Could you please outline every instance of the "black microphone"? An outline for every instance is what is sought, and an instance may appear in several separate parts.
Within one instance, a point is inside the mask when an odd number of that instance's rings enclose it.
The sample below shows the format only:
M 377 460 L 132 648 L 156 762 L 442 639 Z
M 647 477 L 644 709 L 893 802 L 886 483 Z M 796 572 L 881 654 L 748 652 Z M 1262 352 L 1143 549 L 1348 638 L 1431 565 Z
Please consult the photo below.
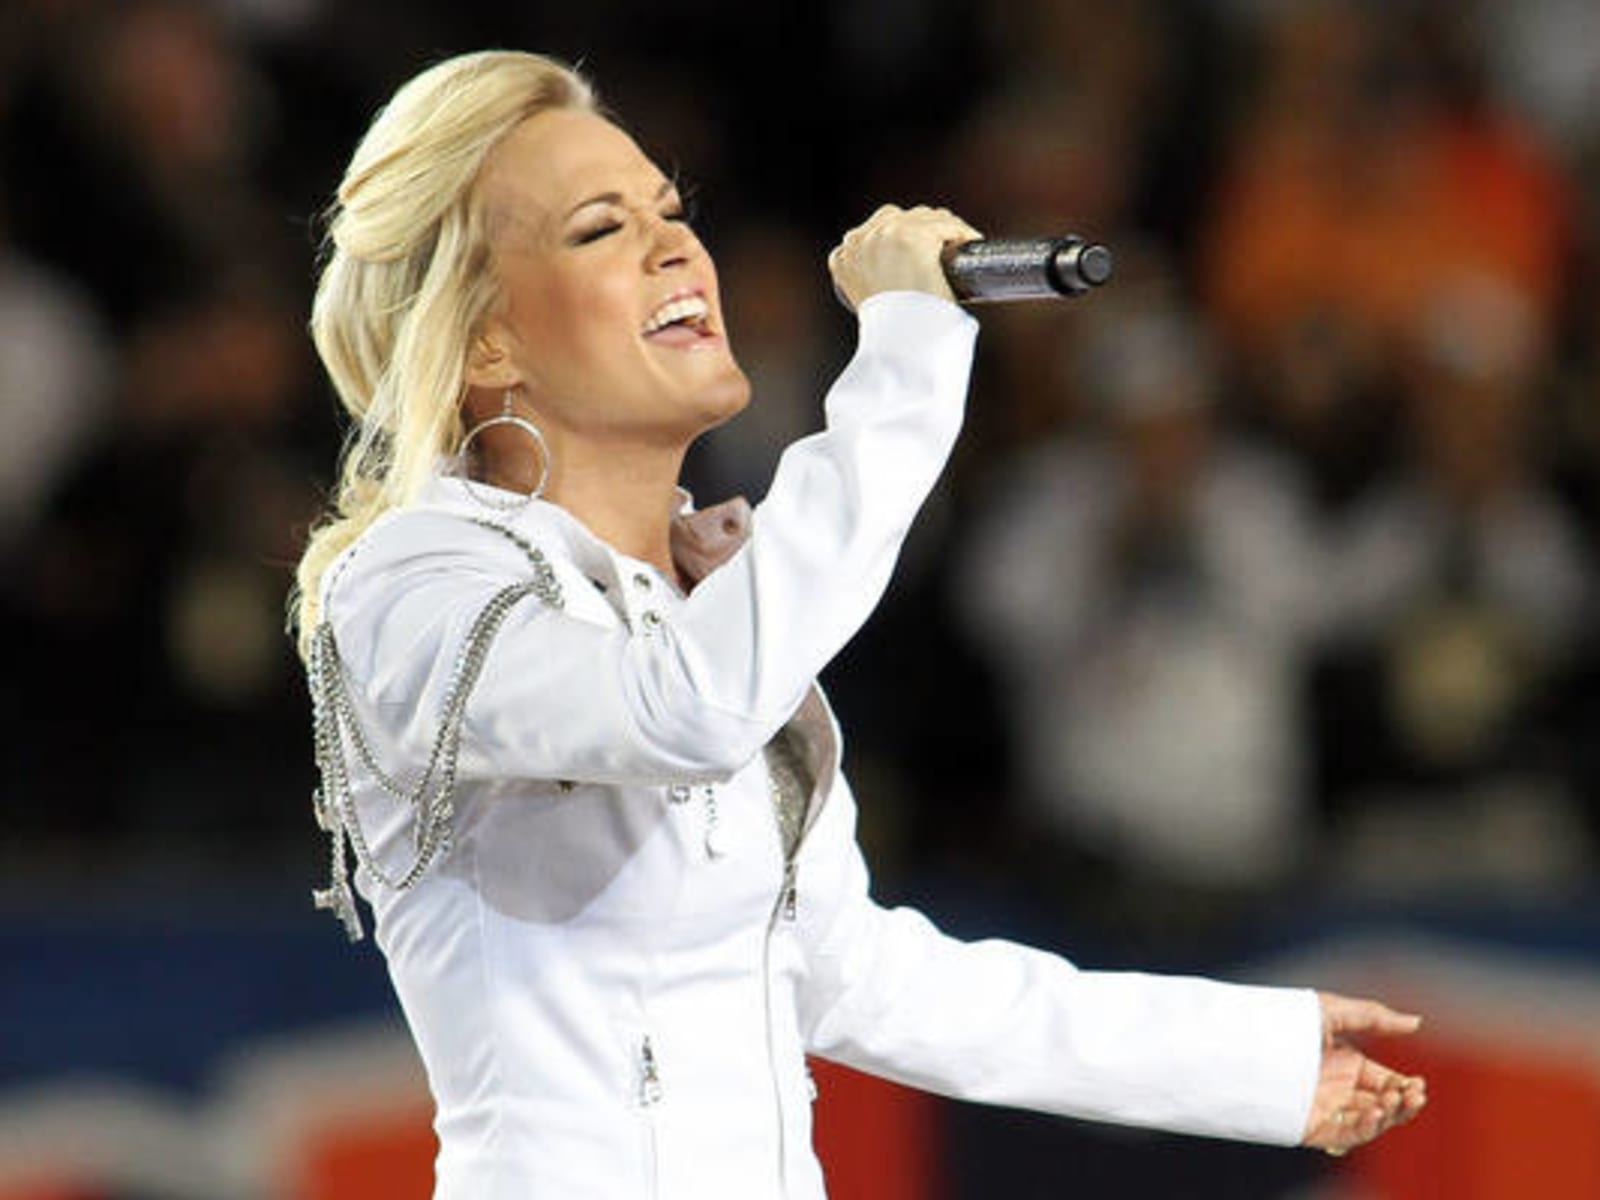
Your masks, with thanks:
M 1051 237 L 976 240 L 947 246 L 940 257 L 946 277 L 959 301 L 970 303 L 1077 297 L 1105 283 L 1112 276 L 1114 261 L 1108 248 L 1071 234 Z

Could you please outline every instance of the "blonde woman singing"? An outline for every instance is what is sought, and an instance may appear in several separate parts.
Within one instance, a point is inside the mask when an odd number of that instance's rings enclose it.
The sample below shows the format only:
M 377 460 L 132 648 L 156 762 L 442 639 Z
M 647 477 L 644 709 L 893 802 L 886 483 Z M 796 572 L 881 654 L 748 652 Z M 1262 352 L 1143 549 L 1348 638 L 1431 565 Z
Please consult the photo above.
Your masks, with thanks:
M 945 210 L 880 208 L 828 260 L 836 285 L 859 313 L 859 348 L 825 399 L 826 428 L 787 449 L 765 501 L 695 511 L 676 482 L 687 445 L 746 405 L 749 387 L 731 351 L 711 259 L 686 222 L 675 186 L 596 105 L 579 75 L 541 56 L 494 51 L 441 62 L 401 87 L 358 147 L 339 192 L 312 322 L 317 348 L 355 424 L 331 513 L 313 535 L 299 570 L 298 626 L 315 702 L 319 819 L 332 835 L 334 880 L 316 899 L 361 933 L 345 859 L 349 854 L 437 1103 L 436 1197 L 452 1200 L 654 1197 L 688 1200 L 818 1200 L 825 1182 L 812 1148 L 808 1053 L 954 1097 L 1194 1133 L 1344 1151 L 1418 1111 L 1424 1086 L 1363 1056 L 1346 1034 L 1409 1031 L 1416 1022 L 1369 1001 L 1192 979 L 1092 972 L 1019 944 L 951 940 L 915 911 L 877 907 L 854 836 L 856 805 L 840 769 L 840 733 L 813 679 L 869 616 L 959 430 L 977 324 L 952 301 L 937 254 L 976 232 Z

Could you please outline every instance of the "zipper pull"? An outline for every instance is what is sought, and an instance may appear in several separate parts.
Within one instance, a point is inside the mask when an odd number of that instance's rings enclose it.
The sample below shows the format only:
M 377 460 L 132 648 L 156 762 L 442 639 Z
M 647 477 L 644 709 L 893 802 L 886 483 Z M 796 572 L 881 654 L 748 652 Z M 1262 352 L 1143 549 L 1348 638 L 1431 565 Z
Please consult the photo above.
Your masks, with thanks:
M 792 921 L 796 920 L 798 899 L 797 888 L 797 866 L 791 858 L 785 865 L 783 900 L 782 904 L 782 912 L 785 920 Z
M 660 1103 L 662 1096 L 662 1087 L 658 1067 L 649 1035 L 643 1037 L 641 1048 L 639 1100 L 640 1107 L 652 1107 Z
M 721 821 L 717 795 L 714 786 L 706 785 L 703 790 L 704 804 L 704 847 L 707 857 L 713 860 L 721 859 L 727 855 L 729 848 L 729 840 Z

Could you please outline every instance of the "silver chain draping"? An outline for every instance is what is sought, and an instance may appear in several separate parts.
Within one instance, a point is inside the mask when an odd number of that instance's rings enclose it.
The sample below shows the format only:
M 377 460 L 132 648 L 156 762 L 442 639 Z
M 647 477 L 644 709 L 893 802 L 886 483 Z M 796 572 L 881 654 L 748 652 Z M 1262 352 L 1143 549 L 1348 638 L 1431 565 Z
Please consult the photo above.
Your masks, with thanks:
M 454 662 L 441 717 L 426 765 L 416 782 L 407 786 L 383 771 L 365 735 L 351 697 L 331 624 L 324 618 L 314 631 L 307 668 L 313 705 L 314 752 L 322 784 L 313 794 L 313 808 L 318 824 L 330 837 L 330 886 L 313 891 L 314 906 L 335 912 L 353 942 L 364 936 L 350 883 L 350 856 L 353 852 L 357 868 L 377 884 L 397 890 L 410 889 L 449 846 L 461 735 L 468 700 L 482 672 L 489 648 L 513 606 L 532 594 L 553 609 L 565 606 L 560 584 L 543 552 L 512 530 L 489 520 L 474 519 L 474 523 L 505 536 L 521 549 L 533 569 L 533 578 L 498 590 L 477 615 Z M 346 735 L 360 765 L 384 793 L 412 808 L 414 856 L 405 871 L 393 875 L 380 867 L 361 827 L 347 768 Z

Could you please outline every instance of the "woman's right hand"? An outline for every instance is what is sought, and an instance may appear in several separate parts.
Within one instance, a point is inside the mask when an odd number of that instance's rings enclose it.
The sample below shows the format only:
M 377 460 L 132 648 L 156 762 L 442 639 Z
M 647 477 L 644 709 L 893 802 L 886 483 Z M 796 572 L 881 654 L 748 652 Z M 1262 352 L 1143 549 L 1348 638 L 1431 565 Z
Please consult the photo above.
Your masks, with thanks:
M 837 293 L 853 310 L 874 293 L 893 290 L 921 291 L 954 301 L 955 297 L 944 274 L 940 256 L 947 244 L 968 242 L 982 236 L 976 229 L 946 209 L 920 206 L 908 210 L 884 204 L 863 223 L 848 232 L 829 256 L 828 263 Z

